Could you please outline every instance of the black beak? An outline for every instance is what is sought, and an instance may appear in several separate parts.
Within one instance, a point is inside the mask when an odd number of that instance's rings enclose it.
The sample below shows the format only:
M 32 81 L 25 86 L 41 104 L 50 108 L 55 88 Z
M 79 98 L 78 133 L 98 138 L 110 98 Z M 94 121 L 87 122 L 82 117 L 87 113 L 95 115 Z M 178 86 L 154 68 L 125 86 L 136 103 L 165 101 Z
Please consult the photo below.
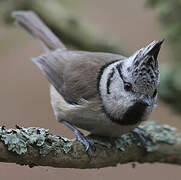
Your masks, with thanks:
M 150 98 L 149 97 L 145 97 L 139 101 L 141 102 L 141 103 L 147 106 L 151 106 L 152 104 L 152 102 Z
M 157 59 L 161 46 L 164 41 L 164 39 L 159 41 L 154 41 L 147 46 L 145 48 L 145 53 L 143 54 L 148 55 L 155 57 L 153 58 L 156 59 Z

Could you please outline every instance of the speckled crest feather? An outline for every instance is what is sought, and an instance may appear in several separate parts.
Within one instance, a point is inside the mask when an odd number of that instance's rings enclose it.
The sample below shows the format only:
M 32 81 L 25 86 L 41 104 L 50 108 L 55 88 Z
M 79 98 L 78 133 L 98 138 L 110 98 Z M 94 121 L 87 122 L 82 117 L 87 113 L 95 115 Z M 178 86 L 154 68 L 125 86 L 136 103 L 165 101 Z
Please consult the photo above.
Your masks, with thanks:
M 146 47 L 139 50 L 134 58 L 134 60 L 131 68 L 130 66 L 128 70 L 132 75 L 132 81 L 135 85 L 136 89 L 136 91 L 139 91 L 147 93 L 154 91 L 154 89 L 158 87 L 159 83 L 159 71 L 158 62 L 157 58 L 160 47 L 163 42 L 164 41 L 154 41 L 151 43 Z
M 157 86 L 159 75 L 158 65 L 157 60 L 152 57 L 147 56 L 144 60 L 140 61 L 139 65 L 136 65 L 135 63 L 134 68 L 132 74 L 134 85 L 135 83 L 137 88 L 138 87 L 140 92 L 140 90 L 146 92 L 150 91 L 150 89 L 155 89 Z

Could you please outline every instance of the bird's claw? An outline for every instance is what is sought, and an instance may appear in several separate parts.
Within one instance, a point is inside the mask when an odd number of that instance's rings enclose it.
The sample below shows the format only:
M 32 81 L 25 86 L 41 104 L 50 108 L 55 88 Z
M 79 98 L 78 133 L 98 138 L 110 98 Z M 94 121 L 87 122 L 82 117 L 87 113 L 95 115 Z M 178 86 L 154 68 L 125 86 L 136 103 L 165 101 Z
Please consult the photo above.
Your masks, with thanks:
M 90 140 L 86 137 L 79 131 L 77 130 L 75 133 L 77 140 L 82 143 L 85 147 L 86 148 L 86 152 L 88 152 L 89 157 L 92 157 L 93 155 L 92 147 L 90 146 L 94 146 L 94 142 L 91 140 Z
M 141 130 L 138 128 L 136 128 L 132 131 L 135 136 L 138 137 L 139 141 L 140 140 L 141 145 L 145 150 L 146 148 L 146 140 L 147 142 L 146 138 L 147 140 L 145 133 Z
M 93 141 L 90 140 L 86 137 L 76 128 L 70 123 L 66 121 L 62 120 L 59 122 L 61 122 L 73 131 L 76 137 L 76 139 L 84 145 L 86 149 L 86 153 L 87 151 L 90 158 L 93 156 L 93 152 L 91 146 L 94 147 L 94 145 Z

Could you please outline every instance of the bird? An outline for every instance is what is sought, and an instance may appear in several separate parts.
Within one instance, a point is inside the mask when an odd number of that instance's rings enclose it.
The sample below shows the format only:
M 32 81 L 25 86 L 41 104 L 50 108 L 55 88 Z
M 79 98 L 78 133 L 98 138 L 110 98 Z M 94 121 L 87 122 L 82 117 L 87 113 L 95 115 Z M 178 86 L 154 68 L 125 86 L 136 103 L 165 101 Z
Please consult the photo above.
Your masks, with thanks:
M 139 134 L 139 131 L 135 130 L 143 121 L 147 120 L 150 115 L 156 106 L 158 94 L 158 89 L 160 82 L 160 75 L 158 62 L 157 58 L 162 44 L 164 40 L 154 41 L 133 53 L 131 56 L 127 57 L 117 54 L 101 52 L 95 52 L 72 50 L 68 50 L 63 43 L 33 11 L 15 11 L 11 14 L 17 24 L 21 27 L 44 45 L 46 52 L 39 56 L 31 59 L 38 66 L 50 83 L 50 90 L 51 104 L 57 121 L 62 123 L 73 131 L 76 137 L 85 147 L 89 154 L 92 154 L 91 143 L 78 128 L 86 130 L 95 135 L 107 137 L 118 137 L 125 133 L 134 131 Z

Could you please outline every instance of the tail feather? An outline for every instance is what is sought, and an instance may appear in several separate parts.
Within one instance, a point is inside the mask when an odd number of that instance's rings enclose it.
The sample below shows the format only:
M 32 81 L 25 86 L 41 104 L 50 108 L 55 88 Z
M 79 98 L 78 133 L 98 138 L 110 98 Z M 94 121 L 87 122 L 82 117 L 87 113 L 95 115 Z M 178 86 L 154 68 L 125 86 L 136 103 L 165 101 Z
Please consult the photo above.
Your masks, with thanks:
M 12 17 L 16 19 L 16 24 L 17 24 L 25 30 L 35 38 L 39 39 L 46 47 L 49 50 L 64 49 L 65 51 L 66 47 L 65 46 L 51 30 L 45 25 L 42 21 L 34 12 L 30 11 L 16 11 L 12 13 Z

